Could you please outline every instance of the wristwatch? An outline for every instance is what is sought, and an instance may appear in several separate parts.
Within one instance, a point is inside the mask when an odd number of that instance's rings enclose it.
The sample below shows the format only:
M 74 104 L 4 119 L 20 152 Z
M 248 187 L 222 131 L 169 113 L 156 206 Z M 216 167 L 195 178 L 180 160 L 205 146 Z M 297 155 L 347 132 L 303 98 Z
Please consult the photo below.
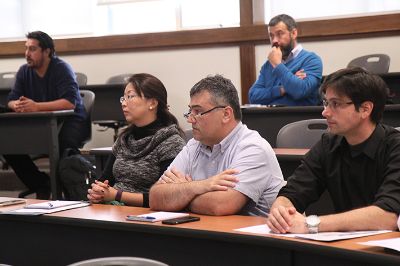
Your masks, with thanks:
M 306 216 L 305 223 L 306 221 L 306 225 L 309 231 L 309 233 L 318 233 L 318 232 L 320 221 L 319 217 L 316 215 L 311 215 L 307 217 Z

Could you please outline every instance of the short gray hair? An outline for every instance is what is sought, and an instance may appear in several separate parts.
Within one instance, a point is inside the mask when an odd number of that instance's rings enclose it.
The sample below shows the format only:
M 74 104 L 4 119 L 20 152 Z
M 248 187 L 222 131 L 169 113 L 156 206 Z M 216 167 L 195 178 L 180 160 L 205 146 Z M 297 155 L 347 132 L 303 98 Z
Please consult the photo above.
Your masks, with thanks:
M 268 24 L 269 27 L 274 26 L 276 26 L 279 22 L 283 22 L 287 27 L 289 31 L 293 30 L 293 29 L 297 28 L 297 26 L 296 21 L 290 16 L 285 14 L 281 14 L 272 18 Z
M 241 121 L 242 115 L 240 107 L 238 94 L 236 89 L 231 80 L 225 78 L 221 75 L 217 75 L 213 76 L 208 76 L 197 83 L 191 88 L 190 93 L 190 98 L 197 94 L 203 91 L 207 91 L 212 95 L 211 99 L 216 106 L 220 105 L 229 106 L 233 109 L 234 116 L 236 121 Z

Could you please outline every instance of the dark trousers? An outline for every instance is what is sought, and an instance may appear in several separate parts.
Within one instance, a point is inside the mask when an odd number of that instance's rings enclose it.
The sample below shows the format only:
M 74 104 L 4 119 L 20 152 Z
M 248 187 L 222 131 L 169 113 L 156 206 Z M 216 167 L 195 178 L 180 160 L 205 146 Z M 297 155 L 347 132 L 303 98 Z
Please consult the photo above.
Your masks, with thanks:
M 40 171 L 29 155 L 20 155 L 22 154 L 12 155 L 3 155 L 8 164 L 11 166 L 16 174 L 29 190 L 36 191 L 40 188 L 49 187 L 49 176 L 45 173 Z M 68 148 L 77 150 L 84 145 L 83 141 L 88 138 L 90 133 L 88 125 L 88 122 L 73 118 L 71 119 L 65 120 L 59 134 L 59 146 L 60 156 Z

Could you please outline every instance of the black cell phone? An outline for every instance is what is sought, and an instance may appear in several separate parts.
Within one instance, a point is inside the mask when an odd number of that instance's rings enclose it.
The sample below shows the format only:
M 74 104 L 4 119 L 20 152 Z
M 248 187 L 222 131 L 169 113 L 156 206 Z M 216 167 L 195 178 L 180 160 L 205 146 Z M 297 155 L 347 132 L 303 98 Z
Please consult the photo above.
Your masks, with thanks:
M 164 220 L 161 222 L 164 224 L 173 225 L 185 223 L 190 222 L 199 221 L 200 219 L 200 217 L 190 216 L 186 216 L 184 217 L 176 218 Z

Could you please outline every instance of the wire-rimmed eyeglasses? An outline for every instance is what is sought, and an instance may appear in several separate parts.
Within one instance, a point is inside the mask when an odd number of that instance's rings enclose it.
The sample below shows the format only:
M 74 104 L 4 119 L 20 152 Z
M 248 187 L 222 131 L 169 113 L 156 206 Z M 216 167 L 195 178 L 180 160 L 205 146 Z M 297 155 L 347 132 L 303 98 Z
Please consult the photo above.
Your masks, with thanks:
M 195 110 L 189 109 L 189 111 L 188 112 L 183 114 L 184 118 L 188 119 L 191 118 L 197 119 L 208 113 L 209 113 L 219 108 L 226 108 L 226 106 L 216 106 L 206 111 L 199 113 L 198 114 Z
M 119 100 L 120 100 L 120 103 L 123 103 L 124 101 L 128 101 L 134 98 L 135 97 L 137 97 L 137 95 L 133 95 L 133 94 L 131 95 L 121 96 Z

